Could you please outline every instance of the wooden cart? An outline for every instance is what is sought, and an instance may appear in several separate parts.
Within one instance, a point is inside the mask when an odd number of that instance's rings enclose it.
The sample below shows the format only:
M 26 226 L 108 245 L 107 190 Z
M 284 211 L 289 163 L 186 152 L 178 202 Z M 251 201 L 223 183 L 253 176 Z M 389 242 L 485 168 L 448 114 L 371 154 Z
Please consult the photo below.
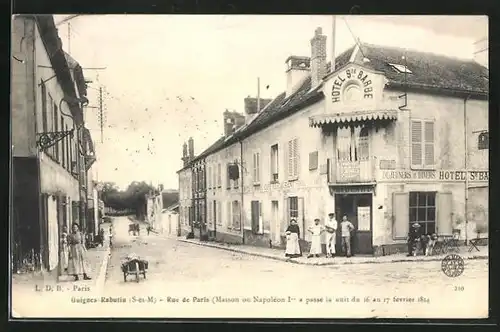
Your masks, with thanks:
M 148 267 L 148 261 L 136 258 L 125 261 L 121 266 L 125 283 L 127 280 L 127 276 L 130 275 L 135 275 L 136 279 L 136 282 L 139 282 L 139 278 L 141 274 L 143 275 L 146 280 L 146 275 Z

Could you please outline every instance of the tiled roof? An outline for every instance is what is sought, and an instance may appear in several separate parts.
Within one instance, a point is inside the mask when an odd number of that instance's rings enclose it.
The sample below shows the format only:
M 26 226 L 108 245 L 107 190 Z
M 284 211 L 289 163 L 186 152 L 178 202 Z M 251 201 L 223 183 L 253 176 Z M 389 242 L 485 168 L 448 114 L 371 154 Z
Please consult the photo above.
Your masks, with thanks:
M 405 74 L 395 69 L 391 64 L 405 65 L 405 61 L 401 56 L 406 56 L 406 66 L 411 72 L 406 75 L 406 82 L 409 87 L 422 88 L 426 88 L 436 90 L 454 90 L 454 91 L 475 93 L 481 95 L 487 95 L 489 90 L 488 85 L 488 69 L 471 60 L 463 60 L 435 54 L 417 51 L 391 47 L 381 46 L 364 43 L 361 46 L 362 54 L 356 58 L 355 62 L 374 69 L 383 72 L 390 84 L 397 86 L 404 85 Z M 363 63 L 363 55 L 371 61 Z

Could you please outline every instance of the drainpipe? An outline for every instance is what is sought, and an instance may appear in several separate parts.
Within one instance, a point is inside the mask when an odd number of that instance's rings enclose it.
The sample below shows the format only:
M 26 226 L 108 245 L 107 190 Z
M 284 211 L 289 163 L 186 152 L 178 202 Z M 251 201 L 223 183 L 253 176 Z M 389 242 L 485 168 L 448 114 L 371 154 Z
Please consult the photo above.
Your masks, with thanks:
M 470 98 L 470 95 L 467 95 L 464 100 L 464 133 L 465 153 L 464 164 L 466 173 L 465 182 L 465 245 L 467 245 L 468 241 L 468 187 L 469 183 L 468 170 L 468 128 L 467 115 L 466 106 L 467 102 Z
M 243 144 L 242 140 L 239 140 L 240 146 L 240 159 L 241 179 L 241 197 L 240 218 L 240 225 L 242 232 L 242 244 L 245 244 L 244 225 L 243 215 L 244 205 L 244 184 L 243 167 L 242 169 L 243 161 Z

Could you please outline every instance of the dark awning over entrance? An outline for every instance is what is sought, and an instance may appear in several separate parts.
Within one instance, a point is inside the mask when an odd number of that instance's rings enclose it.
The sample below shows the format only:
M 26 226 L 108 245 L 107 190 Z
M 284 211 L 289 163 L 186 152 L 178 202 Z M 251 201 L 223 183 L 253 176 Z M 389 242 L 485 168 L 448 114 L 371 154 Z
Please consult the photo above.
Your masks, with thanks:
M 325 125 L 339 125 L 353 123 L 357 123 L 367 121 L 377 121 L 381 120 L 390 121 L 397 120 L 397 110 L 393 109 L 389 110 L 372 110 L 349 112 L 341 113 L 325 114 L 309 117 L 309 123 L 310 127 L 321 127 Z

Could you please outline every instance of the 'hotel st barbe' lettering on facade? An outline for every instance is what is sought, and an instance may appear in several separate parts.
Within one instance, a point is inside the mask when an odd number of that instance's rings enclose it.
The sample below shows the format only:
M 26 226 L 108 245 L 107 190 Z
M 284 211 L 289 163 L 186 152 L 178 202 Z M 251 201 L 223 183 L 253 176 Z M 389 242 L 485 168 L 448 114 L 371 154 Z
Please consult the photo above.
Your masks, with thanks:
M 341 101 L 341 94 L 343 90 L 344 83 L 346 82 L 358 81 L 361 87 L 364 100 L 365 99 L 373 99 L 373 90 L 372 81 L 369 77 L 363 70 L 359 70 L 359 71 L 355 68 L 349 68 L 342 73 L 338 74 L 333 82 L 331 95 L 333 104 L 334 103 Z
M 466 181 L 468 175 L 468 181 L 481 182 L 485 182 L 489 181 L 489 171 L 483 171 L 443 170 L 435 171 L 437 170 L 423 170 L 419 171 L 411 170 L 407 170 L 399 171 L 396 170 L 392 171 L 382 171 L 382 180 L 399 180 L 403 181 L 412 180 L 421 180 L 444 181 L 459 182 Z

